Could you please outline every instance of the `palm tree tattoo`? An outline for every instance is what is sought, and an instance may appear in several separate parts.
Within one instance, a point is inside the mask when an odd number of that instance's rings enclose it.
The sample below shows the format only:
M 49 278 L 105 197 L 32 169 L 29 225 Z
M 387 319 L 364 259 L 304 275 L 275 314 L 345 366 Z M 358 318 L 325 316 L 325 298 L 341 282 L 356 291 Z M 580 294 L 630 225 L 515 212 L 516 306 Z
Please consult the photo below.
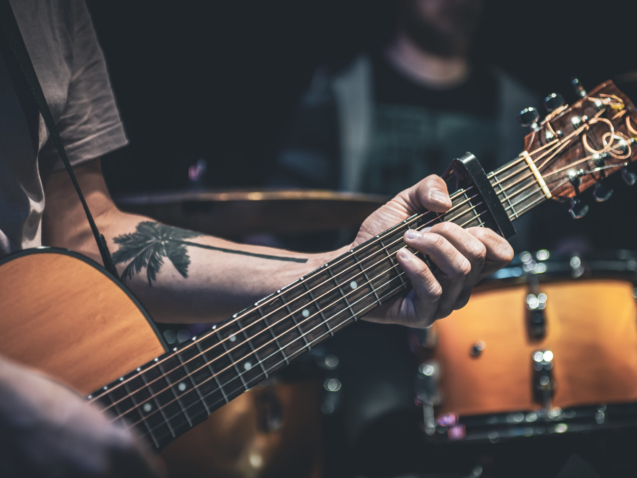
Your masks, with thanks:
M 190 258 L 187 251 L 187 246 L 266 259 L 292 262 L 305 263 L 308 259 L 276 256 L 223 248 L 192 242 L 187 240 L 203 235 L 202 234 L 149 221 L 138 223 L 135 233 L 124 234 L 113 239 L 120 247 L 112 256 L 115 264 L 128 262 L 121 276 L 122 281 L 129 279 L 135 274 L 139 273 L 145 268 L 148 282 L 150 287 L 164 263 L 164 257 L 169 260 L 182 277 L 188 278 L 188 268 L 190 264 Z

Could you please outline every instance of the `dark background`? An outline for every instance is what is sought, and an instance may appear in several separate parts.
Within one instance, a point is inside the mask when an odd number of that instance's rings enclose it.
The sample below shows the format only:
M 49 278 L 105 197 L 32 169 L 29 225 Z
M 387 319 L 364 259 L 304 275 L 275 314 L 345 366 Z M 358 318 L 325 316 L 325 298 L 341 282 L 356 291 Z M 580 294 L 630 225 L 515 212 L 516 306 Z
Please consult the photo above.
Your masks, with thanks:
M 111 0 L 107 2 L 87 0 L 106 57 L 115 94 L 131 145 L 110 155 L 104 163 L 109 185 L 115 192 L 169 189 L 187 186 L 187 167 L 203 157 L 208 161 L 208 184 L 214 188 L 258 187 L 269 168 L 295 100 L 308 83 L 314 68 L 321 64 L 344 62 L 360 49 L 378 47 L 391 32 L 394 1 L 353 0 L 165 2 Z M 588 89 L 608 78 L 637 69 L 637 39 L 635 33 L 634 0 L 609 0 L 593 2 L 569 0 L 488 0 L 474 51 L 475 59 L 500 66 L 542 95 L 558 90 L 570 101 L 574 96 L 568 80 L 576 74 Z

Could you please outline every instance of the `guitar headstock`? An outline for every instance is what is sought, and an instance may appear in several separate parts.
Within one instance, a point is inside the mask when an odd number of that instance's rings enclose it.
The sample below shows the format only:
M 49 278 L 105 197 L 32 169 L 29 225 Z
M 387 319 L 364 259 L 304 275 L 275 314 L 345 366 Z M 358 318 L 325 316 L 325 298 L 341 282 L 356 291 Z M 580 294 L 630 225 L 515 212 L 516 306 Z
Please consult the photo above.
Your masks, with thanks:
M 525 139 L 525 151 L 535 164 L 553 199 L 560 200 L 574 198 L 584 191 L 599 183 L 608 176 L 621 170 L 637 159 L 637 111 L 629 98 L 618 89 L 612 81 L 606 81 L 570 106 L 561 104 L 559 96 L 551 95 L 545 100 L 549 108 L 556 107 L 541 122 L 536 111 L 526 109 L 520 117 L 531 126 L 532 131 Z M 610 196 L 601 185 L 596 188 L 596 198 L 601 201 Z M 635 181 L 635 175 L 623 170 L 624 179 L 630 183 Z

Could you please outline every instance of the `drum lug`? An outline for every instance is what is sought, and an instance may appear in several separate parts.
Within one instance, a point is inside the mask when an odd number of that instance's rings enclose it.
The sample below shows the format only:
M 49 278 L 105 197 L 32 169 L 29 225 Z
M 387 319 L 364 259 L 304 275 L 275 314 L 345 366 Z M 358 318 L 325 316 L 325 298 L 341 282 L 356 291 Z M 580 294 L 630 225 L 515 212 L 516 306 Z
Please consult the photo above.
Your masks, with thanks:
M 533 391 L 534 401 L 538 402 L 546 410 L 551 410 L 552 407 L 551 402 L 556 386 L 553 376 L 553 353 L 549 350 L 537 350 L 532 353 L 533 377 L 533 382 L 532 387 Z
M 526 296 L 527 320 L 527 326 L 529 337 L 534 340 L 539 340 L 545 337 L 547 326 L 545 314 L 547 295 L 544 293 L 535 294 L 531 293 Z
M 436 361 L 432 360 L 421 363 L 418 368 L 418 372 L 416 382 L 416 387 L 417 399 L 423 406 L 425 433 L 430 436 L 436 433 L 436 421 L 434 413 L 434 406 L 439 404 L 442 399 L 442 394 L 439 390 L 438 384 L 440 379 L 440 364 Z

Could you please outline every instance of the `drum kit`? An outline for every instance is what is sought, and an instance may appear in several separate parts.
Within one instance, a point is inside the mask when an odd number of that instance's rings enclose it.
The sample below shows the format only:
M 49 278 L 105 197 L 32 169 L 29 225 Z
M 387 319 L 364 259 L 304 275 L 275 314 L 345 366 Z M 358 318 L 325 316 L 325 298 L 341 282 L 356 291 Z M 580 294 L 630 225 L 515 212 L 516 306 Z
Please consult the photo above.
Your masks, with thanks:
M 585 254 L 541 250 L 519 254 L 510 265 L 485 280 L 474 290 L 469 305 L 427 329 L 410 333 L 411 348 L 417 359 L 415 402 L 422 407 L 423 437 L 432 447 L 517 441 L 534 437 L 584 434 L 637 427 L 637 252 L 624 250 Z M 162 453 L 171 477 L 182 476 L 185 463 L 190 463 L 189 476 L 255 477 L 272 476 L 321 477 L 322 464 L 320 414 L 325 412 L 325 398 L 328 382 L 338 382 L 333 375 L 327 381 L 325 363 L 338 362 L 336 357 L 313 356 L 306 363 L 318 364 L 310 374 L 294 379 L 276 378 L 257 387 L 215 413 L 192 433 L 183 436 Z M 258 233 L 277 233 L 333 230 L 358 224 L 385 201 L 381 197 L 320 191 L 195 191 L 175 193 L 115 197 L 120 209 L 150 216 L 166 223 L 235 239 Z
M 635 289 L 637 277 L 637 254 L 625 250 L 594 254 L 557 253 L 541 250 L 534 253 L 523 252 L 508 266 L 487 279 L 474 292 L 468 305 L 419 335 L 418 401 L 423 405 L 425 434 L 433 441 L 467 441 L 486 440 L 494 442 L 507 438 L 592 431 L 637 426 L 637 308 L 635 304 Z

